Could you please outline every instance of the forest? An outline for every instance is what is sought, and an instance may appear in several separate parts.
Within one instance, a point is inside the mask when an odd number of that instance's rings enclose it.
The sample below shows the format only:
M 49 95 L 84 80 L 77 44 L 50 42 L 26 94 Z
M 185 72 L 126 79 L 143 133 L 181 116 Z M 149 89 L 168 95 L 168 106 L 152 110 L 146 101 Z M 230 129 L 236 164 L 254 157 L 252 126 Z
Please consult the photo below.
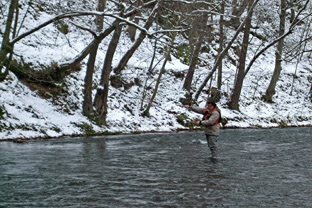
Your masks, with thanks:
M 154 109 L 166 96 L 166 103 L 171 101 L 175 105 L 191 104 L 200 105 L 204 103 L 206 98 L 211 96 L 215 98 L 229 115 L 224 117 L 223 125 L 230 124 L 229 120 L 236 120 L 240 112 L 246 111 L 245 106 L 257 101 L 267 105 L 275 105 L 279 100 L 279 91 L 287 91 L 288 98 L 294 95 L 303 96 L 305 107 L 295 120 L 307 122 L 311 121 L 312 83 L 312 3 L 308 0 L 127 0 L 91 0 L 87 1 L 65 0 L 0 0 L 1 27 L 0 83 L 9 82 L 13 75 L 41 98 L 59 107 L 63 113 L 72 114 L 79 111 L 92 125 L 87 127 L 74 123 L 81 128 L 95 128 L 94 125 L 108 129 L 112 126 L 114 110 L 122 108 L 133 119 L 140 117 L 139 124 L 129 124 L 127 118 L 119 121 L 133 131 L 143 125 L 144 118 L 157 120 Z M 173 115 L 164 120 L 176 119 L 179 124 L 186 127 L 192 127 L 194 117 L 187 115 L 181 110 L 165 109 L 167 113 Z M 0 128 L 5 131 L 23 127 L 9 124 L 10 114 L 6 105 L 0 103 Z M 268 121 L 279 126 L 288 125 L 285 119 L 273 118 L 271 113 Z M 295 69 L 286 75 L 287 86 L 279 86 L 279 82 L 286 81 L 282 76 L 286 67 Z M 265 75 L 259 75 L 256 70 L 267 64 L 269 61 L 273 70 L 262 69 Z M 73 102 L 67 90 L 74 86 L 77 100 Z M 169 125 L 174 129 L 183 128 L 167 121 L 157 125 Z M 171 94 L 161 93 L 168 87 Z M 31 130 L 40 132 L 40 128 L 30 127 Z M 55 127 L 55 132 L 61 132 L 61 127 Z M 2 87 L 1 100 L 5 91 Z M 138 95 L 133 98 L 132 90 Z M 180 62 L 171 68 L 173 62 Z M 174 92 L 180 95 L 173 97 Z M 247 97 L 248 102 L 242 102 Z M 144 60 L 144 64 L 137 63 Z

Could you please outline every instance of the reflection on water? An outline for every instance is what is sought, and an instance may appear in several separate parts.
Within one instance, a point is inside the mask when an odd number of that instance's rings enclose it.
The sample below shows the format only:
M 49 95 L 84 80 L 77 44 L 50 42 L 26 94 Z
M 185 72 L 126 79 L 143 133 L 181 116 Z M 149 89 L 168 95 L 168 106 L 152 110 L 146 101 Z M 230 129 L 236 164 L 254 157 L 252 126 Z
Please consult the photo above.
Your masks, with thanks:
M 152 134 L 121 136 L 78 138 L 69 138 L 33 141 L 23 144 L 0 142 L 0 207 L 311 207 L 312 203 L 311 193 L 312 189 L 310 180 L 312 175 L 312 145 L 311 128 L 291 128 L 289 129 L 243 130 L 222 130 L 219 140 L 219 156 L 217 160 L 213 161 L 209 159 L 210 154 L 204 136 L 201 132 L 188 132 L 172 134 Z

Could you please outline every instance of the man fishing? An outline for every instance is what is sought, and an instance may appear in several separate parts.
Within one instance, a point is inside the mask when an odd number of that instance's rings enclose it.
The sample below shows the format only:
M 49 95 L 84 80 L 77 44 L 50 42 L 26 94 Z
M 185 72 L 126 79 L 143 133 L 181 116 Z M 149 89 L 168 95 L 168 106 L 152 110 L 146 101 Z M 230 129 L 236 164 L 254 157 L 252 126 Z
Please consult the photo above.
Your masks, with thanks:
M 218 108 L 213 98 L 211 96 L 207 101 L 207 106 L 206 108 L 202 108 L 186 105 L 184 105 L 184 107 L 193 111 L 200 114 L 203 114 L 203 117 L 201 121 L 196 121 L 196 125 L 204 125 L 204 131 L 206 136 L 208 147 L 210 148 L 211 152 L 212 158 L 216 158 L 217 152 L 217 141 L 219 133 L 220 126 L 219 123 L 221 120 L 221 112 Z

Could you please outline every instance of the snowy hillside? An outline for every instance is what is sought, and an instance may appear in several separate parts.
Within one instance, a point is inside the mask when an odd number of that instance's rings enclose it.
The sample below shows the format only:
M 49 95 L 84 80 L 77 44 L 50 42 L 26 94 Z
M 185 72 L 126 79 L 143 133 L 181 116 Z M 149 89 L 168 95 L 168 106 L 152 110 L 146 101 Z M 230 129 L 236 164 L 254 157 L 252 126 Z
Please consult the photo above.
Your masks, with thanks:
M 161 64 L 157 66 L 152 78 L 147 79 L 147 72 L 152 54 L 152 47 L 153 41 L 146 39 L 129 63 L 126 69 L 122 74 L 122 79 L 127 83 L 134 82 L 127 89 L 123 87 L 118 88 L 110 87 L 109 108 L 107 119 L 108 126 L 100 127 L 82 115 L 83 88 L 86 70 L 85 59 L 81 71 L 73 73 L 66 78 L 64 86 L 64 92 L 56 98 L 45 99 L 39 96 L 37 92 L 32 90 L 17 79 L 12 72 L 5 81 L 0 83 L 0 139 L 48 137 L 57 137 L 65 135 L 73 135 L 110 132 L 111 133 L 120 133 L 187 130 L 178 120 L 183 115 L 185 123 L 202 117 L 184 109 L 180 101 L 186 93 L 182 88 L 184 79 L 175 74 L 186 74 L 188 66 L 183 64 L 173 56 L 166 66 L 166 72 L 162 77 L 160 87 L 150 112 L 150 117 L 142 117 L 141 105 L 145 80 L 149 86 L 143 107 L 147 104 L 153 91 Z M 291 63 L 284 64 L 280 79 L 273 99 L 275 103 L 271 104 L 263 102 L 261 98 L 269 84 L 274 68 L 274 47 L 255 62 L 245 79 L 240 100 L 240 112 L 228 110 L 227 103 L 233 86 L 236 69 L 229 61 L 224 61 L 223 68 L 224 72 L 223 76 L 222 97 L 218 105 L 226 122 L 224 127 L 233 128 L 263 128 L 293 126 L 312 126 L 312 106 L 309 93 L 312 72 L 311 67 L 307 62 L 301 62 L 296 69 L 296 65 Z M 57 32 L 52 25 L 17 44 L 15 48 L 15 54 L 23 56 L 24 61 L 40 64 L 49 64 L 53 62 L 63 62 L 73 57 L 86 46 L 88 42 L 92 39 L 91 35 L 85 32 L 74 32 L 66 38 Z M 96 75 L 94 86 L 98 84 L 102 66 L 109 40 L 104 40 L 97 58 Z M 117 49 L 115 59 L 113 64 L 116 65 L 131 42 L 127 36 L 123 35 Z M 199 86 L 210 70 L 205 67 L 199 67 L 195 72 L 193 81 L 194 88 Z M 203 107 L 208 94 L 202 93 L 198 101 L 198 105 Z M 163 60 L 163 54 L 158 53 L 157 60 Z M 33 47 L 35 42 L 43 42 L 39 47 Z M 215 76 L 211 86 L 216 86 Z M 42 21 L 47 17 L 41 15 Z M 296 79 L 292 88 L 294 75 Z M 214 59 L 208 60 L 212 64 Z M 70 40 L 69 46 L 67 38 Z
M 172 76 L 173 71 L 184 71 L 188 68 L 175 60 L 168 65 L 166 74 L 162 80 L 161 87 L 151 110 L 151 117 L 141 117 L 140 104 L 143 92 L 139 86 L 134 86 L 127 90 L 111 88 L 109 102 L 108 127 L 98 127 L 87 119 L 81 113 L 84 70 L 69 77 L 66 82 L 70 83 L 69 95 L 66 99 L 68 103 L 80 107 L 65 113 L 61 106 L 54 106 L 52 100 L 42 99 L 34 92 L 17 80 L 13 74 L 4 82 L 0 83 L 1 97 L 1 108 L 4 114 L 0 122 L 0 139 L 40 137 L 52 137 L 76 134 L 85 134 L 87 129 L 92 129 L 96 132 L 126 132 L 173 131 L 186 128 L 177 122 L 177 117 L 183 114 L 192 119 L 200 119 L 200 115 L 185 110 L 179 100 L 186 93 L 181 90 L 183 81 Z M 295 69 L 291 66 L 287 66 L 282 75 L 282 79 L 278 84 L 278 91 L 275 97 L 276 103 L 272 104 L 265 103 L 259 99 L 263 93 L 263 89 L 259 87 L 268 85 L 268 78 L 272 69 L 272 64 L 262 64 L 254 69 L 253 77 L 249 75 L 245 83 L 240 105 L 241 112 L 234 112 L 226 108 L 227 97 L 223 96 L 221 101 L 218 105 L 222 111 L 222 116 L 229 121 L 225 127 L 259 127 L 298 126 L 311 125 L 312 117 L 312 107 L 309 101 L 307 91 L 309 84 L 307 77 L 308 72 L 301 68 L 298 74 L 299 78 L 294 88 L 293 95 L 289 95 L 292 74 Z M 132 66 L 127 74 L 140 77 L 142 82 L 144 79 L 143 74 L 134 74 Z M 223 92 L 229 92 L 232 83 L 224 83 Z M 196 74 L 196 78 L 208 71 L 204 69 L 199 69 Z M 225 79 L 234 75 L 235 71 L 228 69 Z M 203 94 L 200 100 L 200 106 L 204 106 L 204 101 L 207 95 Z

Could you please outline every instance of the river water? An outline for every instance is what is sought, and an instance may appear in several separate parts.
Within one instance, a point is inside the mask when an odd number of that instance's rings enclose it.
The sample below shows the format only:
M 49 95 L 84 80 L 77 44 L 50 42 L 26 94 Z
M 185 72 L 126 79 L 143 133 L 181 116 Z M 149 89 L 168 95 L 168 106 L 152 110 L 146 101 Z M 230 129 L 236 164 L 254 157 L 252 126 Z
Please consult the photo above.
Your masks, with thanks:
M 188 132 L 168 134 L 153 134 L 76 138 L 68 138 L 30 141 L 25 144 L 21 144 L 9 142 L 0 142 L 0 207 L 106 207 L 110 208 L 125 207 L 272 207 L 312 207 L 312 128 L 288 128 L 286 129 L 240 130 L 222 130 L 218 141 L 219 153 L 217 160 L 211 160 L 209 151 L 204 136 L 202 132 Z

